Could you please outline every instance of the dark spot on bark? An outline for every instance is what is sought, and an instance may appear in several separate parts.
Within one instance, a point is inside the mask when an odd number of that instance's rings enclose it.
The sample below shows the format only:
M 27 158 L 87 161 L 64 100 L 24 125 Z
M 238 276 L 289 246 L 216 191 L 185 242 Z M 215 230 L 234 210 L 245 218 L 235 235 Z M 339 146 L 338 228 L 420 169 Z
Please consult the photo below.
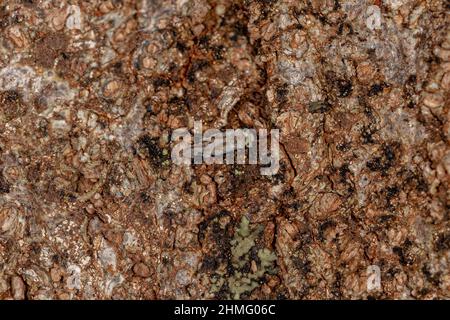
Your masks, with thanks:
M 295 211 L 297 211 L 303 208 L 303 203 L 299 201 L 294 201 L 290 206 L 290 208 L 294 210 Z
M 311 102 L 308 107 L 308 111 L 311 113 L 324 113 L 329 111 L 330 110 L 332 106 L 331 105 L 328 101 L 317 101 L 315 102 Z
M 338 35 L 342 36 L 344 33 L 347 34 L 353 34 L 353 27 L 348 23 L 341 23 L 338 28 Z
M 188 72 L 187 73 L 187 78 L 190 83 L 193 83 L 195 80 L 195 73 L 209 66 L 209 62 L 206 60 L 195 60 L 190 67 Z
M 308 230 L 302 230 L 297 234 L 296 233 L 295 238 L 294 240 L 299 242 L 298 249 L 299 250 L 303 250 L 303 247 L 311 243 L 313 240 L 311 232 Z
M 222 60 L 223 58 L 224 46 L 222 45 L 217 46 L 213 47 L 212 52 L 213 50 L 213 56 L 215 60 Z
M 251 53 L 253 56 L 257 56 L 261 51 L 262 46 L 261 43 L 261 39 L 257 39 L 254 43 L 252 47 Z
M 341 178 L 342 181 L 345 181 L 347 176 L 347 174 L 349 174 L 350 173 L 349 166 L 348 164 L 346 164 L 342 165 L 339 169 L 339 174 Z
M 381 92 L 382 92 L 385 87 L 387 87 L 387 85 L 383 83 L 379 84 L 374 84 L 371 86 L 367 95 L 370 97 L 377 95 Z
M 231 264 L 231 260 L 227 265 L 226 269 L 227 273 L 227 275 L 231 275 L 235 274 L 235 269 L 233 265 Z
M 440 277 L 441 273 L 439 272 L 435 273 L 434 275 L 430 272 L 429 268 L 425 263 L 422 268 L 422 272 L 424 275 L 427 281 L 431 283 L 435 286 L 439 286 L 440 284 Z
M 203 48 L 207 48 L 209 43 L 210 38 L 208 37 L 210 36 L 205 35 L 203 36 L 201 36 L 198 40 L 198 45 Z
M 386 196 L 388 200 L 389 200 L 396 196 L 399 192 L 399 190 L 397 186 L 389 186 L 388 188 L 387 186 L 386 192 Z
M 408 251 L 412 245 L 411 241 L 408 238 L 401 247 L 397 246 L 393 248 L 393 252 L 399 257 L 399 262 L 404 266 L 411 265 L 414 263 L 414 259 L 408 253 Z
M 376 157 L 367 162 L 367 167 L 372 171 L 381 171 L 383 168 L 382 160 L 381 157 Z
M 293 266 L 299 271 L 300 271 L 303 276 L 307 275 L 310 271 L 311 273 L 311 264 L 309 261 L 300 259 L 300 258 L 296 256 L 292 256 L 291 259 L 293 263 Z
M 346 151 L 350 150 L 351 144 L 352 143 L 347 142 L 343 142 L 338 144 L 337 143 L 336 148 L 337 150 L 342 152 L 346 152 Z
M 147 113 L 151 115 L 156 115 L 156 112 L 155 114 L 154 109 L 151 103 L 149 102 L 147 102 L 144 104 L 146 112 Z
M 229 289 L 228 284 L 229 283 L 225 282 L 217 293 L 215 294 L 215 298 L 219 300 L 223 300 L 227 299 L 229 294 Z
M 420 174 L 412 172 L 411 170 L 406 170 L 404 173 L 404 184 L 406 185 L 410 185 L 414 188 L 420 192 L 425 192 L 428 190 L 428 186 L 426 182 L 422 176 Z
M 339 97 L 345 97 L 349 96 L 352 92 L 353 88 L 352 87 L 352 82 L 348 80 L 339 80 L 337 83 L 338 93 L 339 91 Z
M 369 144 L 374 143 L 373 135 L 375 132 L 375 130 L 374 130 L 368 126 L 364 126 L 362 129 L 361 135 L 364 144 Z
M 256 246 L 255 246 L 250 250 L 249 257 L 250 259 L 256 261 L 254 262 L 258 264 L 256 265 L 260 265 L 261 263 L 261 261 L 258 255 L 259 248 Z
M 276 90 L 276 98 L 277 102 L 282 103 L 286 102 L 287 100 L 287 96 L 289 92 L 289 91 L 286 85 L 285 85 L 278 87 Z
M 150 195 L 146 192 L 141 192 L 140 196 L 141 200 L 145 203 L 149 202 L 151 198 Z
M 332 288 L 332 294 L 336 297 L 341 297 L 342 295 L 341 287 L 342 283 L 342 275 L 340 272 L 336 272 L 335 277 L 335 279 Z
M 21 98 L 21 96 L 18 92 L 13 90 L 9 90 L 2 93 L 2 97 L 1 100 L 2 104 L 12 104 L 20 102 Z
M 284 293 L 278 293 L 276 297 L 277 300 L 286 300 L 287 298 L 286 294 Z
M 247 25 L 239 21 L 240 22 L 236 22 L 233 26 L 233 33 L 230 38 L 230 40 L 235 41 L 237 41 L 239 36 L 240 36 L 248 37 L 248 32 Z
M 411 85 L 415 85 L 417 81 L 417 76 L 415 75 L 411 75 L 408 77 L 407 84 Z
M 284 182 L 286 177 L 286 165 L 283 163 L 281 163 L 278 171 L 275 175 L 271 176 L 269 176 L 273 183 L 275 184 L 279 184 L 280 182 Z
M 139 141 L 140 144 L 147 150 L 150 161 L 154 166 L 159 166 L 163 161 L 163 154 L 161 148 L 160 148 L 156 139 L 153 139 L 147 135 L 144 135 L 146 136 L 141 137 Z
M 449 250 L 450 248 L 450 234 L 441 234 L 438 238 L 436 242 L 436 249 L 439 251 Z
M 210 256 L 211 255 L 206 255 L 203 259 L 201 267 L 201 271 L 203 272 L 214 271 L 218 266 L 216 257 Z
M 165 256 L 163 257 L 162 258 L 162 264 L 164 265 L 168 265 L 170 262 L 170 258 Z
M 323 241 L 325 240 L 324 235 L 325 231 L 329 228 L 336 226 L 336 222 L 329 220 L 323 223 L 319 226 L 319 233 L 318 235 L 320 240 Z
M 396 217 L 393 215 L 383 215 L 378 218 L 378 220 L 379 222 L 385 224 L 383 223 L 387 223 L 393 220 Z
M 10 185 L 5 181 L 4 177 L 0 174 L 0 194 L 9 193 L 10 191 Z
M 334 0 L 334 5 L 333 10 L 336 11 L 340 9 L 341 7 L 339 0 Z
M 395 160 L 395 154 L 394 150 L 392 146 L 391 146 L 388 145 L 383 147 L 383 152 L 385 157 L 388 162 L 391 162 Z
M 380 156 L 375 157 L 367 162 L 366 165 L 371 171 L 378 171 L 382 173 L 384 175 L 386 175 L 388 170 L 392 167 L 395 161 L 395 152 L 393 147 L 389 145 L 384 145 L 382 151 L 382 155 Z
M 176 45 L 177 50 L 178 50 L 182 53 L 183 53 L 188 49 L 186 45 L 183 43 L 179 41 L 177 41 L 175 47 Z
M 240 272 L 241 272 L 245 274 L 250 272 L 251 270 L 251 265 L 249 261 L 247 261 L 240 270 Z
M 165 87 L 170 85 L 170 80 L 160 77 L 158 77 L 153 80 L 153 84 L 156 90 L 157 89 L 160 87 Z

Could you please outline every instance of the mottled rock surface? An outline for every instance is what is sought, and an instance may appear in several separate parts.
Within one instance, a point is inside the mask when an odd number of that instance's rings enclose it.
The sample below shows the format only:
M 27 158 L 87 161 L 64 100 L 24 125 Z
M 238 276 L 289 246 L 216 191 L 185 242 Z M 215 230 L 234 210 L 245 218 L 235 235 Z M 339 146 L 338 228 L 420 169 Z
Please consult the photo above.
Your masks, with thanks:
M 0 2 L 0 299 L 362 299 L 371 298 L 416 299 L 450 298 L 450 192 L 450 37 L 448 0 L 325 0 L 321 1 L 265 0 L 221 1 L 211 0 L 94 0 L 90 1 L 6 0 Z M 176 166 L 170 160 L 171 134 L 175 128 L 192 128 L 194 120 L 202 120 L 204 128 L 259 128 L 281 130 L 281 169 L 275 176 L 261 176 L 258 165 L 206 165 Z M 380 270 L 380 286 L 369 285 L 370 270 Z

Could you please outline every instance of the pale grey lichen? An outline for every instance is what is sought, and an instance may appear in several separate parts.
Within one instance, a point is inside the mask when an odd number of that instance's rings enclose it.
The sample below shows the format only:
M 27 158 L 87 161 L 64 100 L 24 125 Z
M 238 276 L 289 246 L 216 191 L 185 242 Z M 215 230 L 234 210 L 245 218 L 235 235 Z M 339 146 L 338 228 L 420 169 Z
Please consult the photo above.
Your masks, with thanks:
M 234 237 L 231 241 L 231 262 L 235 271 L 233 275 L 228 278 L 221 277 L 213 281 L 212 291 L 217 292 L 226 283 L 229 289 L 231 299 L 240 299 L 241 295 L 250 292 L 259 286 L 259 281 L 266 273 L 275 273 L 275 267 L 274 263 L 277 259 L 276 254 L 267 248 L 261 248 L 257 249 L 257 254 L 259 261 L 258 265 L 249 254 L 256 245 L 256 241 L 263 229 L 262 225 L 255 227 L 250 226 L 250 222 L 247 217 L 243 216 L 239 225 L 235 232 Z M 248 271 L 244 268 L 248 264 L 254 264 Z

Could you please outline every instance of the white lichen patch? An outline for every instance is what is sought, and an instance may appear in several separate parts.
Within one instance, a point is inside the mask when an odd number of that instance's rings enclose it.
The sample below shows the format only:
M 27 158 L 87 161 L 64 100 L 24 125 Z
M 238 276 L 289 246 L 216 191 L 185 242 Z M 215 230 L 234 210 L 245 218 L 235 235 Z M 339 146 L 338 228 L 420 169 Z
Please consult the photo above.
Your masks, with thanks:
M 367 7 L 366 14 L 366 20 L 365 22 L 368 29 L 373 30 L 380 29 L 381 27 L 382 19 L 381 15 L 381 11 L 379 7 L 375 5 L 374 5 Z
M 107 269 L 115 270 L 116 268 L 117 262 L 117 258 L 115 250 L 108 244 L 106 240 L 103 240 L 101 246 L 101 247 L 98 253 L 98 258 L 103 268 Z

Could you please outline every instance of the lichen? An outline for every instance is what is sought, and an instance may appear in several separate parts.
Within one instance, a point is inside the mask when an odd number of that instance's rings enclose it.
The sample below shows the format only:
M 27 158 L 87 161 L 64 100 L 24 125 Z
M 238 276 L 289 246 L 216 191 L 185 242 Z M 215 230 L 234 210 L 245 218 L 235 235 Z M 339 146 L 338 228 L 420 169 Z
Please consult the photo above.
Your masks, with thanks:
M 260 279 L 267 273 L 275 273 L 275 268 L 274 263 L 278 257 L 268 248 L 257 248 L 256 242 L 263 229 L 261 225 L 255 227 L 251 226 L 248 218 L 243 216 L 238 228 L 235 230 L 234 237 L 230 242 L 231 246 L 231 262 L 234 270 L 233 274 L 226 279 L 222 278 L 215 281 L 212 287 L 212 292 L 218 292 L 225 282 L 229 289 L 231 299 L 240 299 L 241 295 L 250 292 L 259 286 Z M 255 247 L 259 261 L 255 261 L 251 254 Z M 253 264 L 254 268 L 246 268 L 246 266 Z

